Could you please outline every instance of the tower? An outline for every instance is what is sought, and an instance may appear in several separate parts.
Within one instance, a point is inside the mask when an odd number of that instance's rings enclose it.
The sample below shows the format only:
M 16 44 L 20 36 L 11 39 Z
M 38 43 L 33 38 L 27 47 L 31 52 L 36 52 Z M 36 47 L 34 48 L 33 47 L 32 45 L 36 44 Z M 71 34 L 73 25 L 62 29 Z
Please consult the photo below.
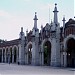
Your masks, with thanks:
M 37 27 L 37 19 L 38 21 L 37 16 L 35 11 L 34 24 L 32 36 L 32 65 L 39 65 L 39 29 Z
M 64 34 L 65 23 L 66 19 L 65 21 L 65 17 L 64 15 L 62 22 L 63 20 L 63 32 Z
M 25 36 L 23 31 L 23 27 L 21 27 L 20 37 L 18 38 L 20 38 L 19 49 L 19 61 L 17 61 L 21 64 L 25 64 L 25 54 L 24 56 L 25 50 L 24 46 L 25 44 Z
M 36 16 L 37 12 L 35 12 L 35 16 L 33 20 L 34 20 L 34 29 L 37 29 L 37 22 L 38 18 L 37 20 L 37 14 Z
M 60 26 L 58 22 L 58 19 L 57 12 L 58 14 L 57 5 L 55 2 L 55 7 L 53 13 L 54 11 L 54 23 L 51 23 L 52 27 L 51 25 L 51 41 L 52 45 L 51 52 L 51 66 L 60 66 Z
M 23 31 L 23 27 L 21 27 L 21 31 L 19 35 L 21 36 L 19 37 L 22 41 L 24 39 L 25 35 Z
M 57 24 L 58 22 L 58 17 L 57 13 L 59 12 L 57 9 L 57 4 L 55 2 L 55 7 L 53 13 L 54 11 L 54 23 Z

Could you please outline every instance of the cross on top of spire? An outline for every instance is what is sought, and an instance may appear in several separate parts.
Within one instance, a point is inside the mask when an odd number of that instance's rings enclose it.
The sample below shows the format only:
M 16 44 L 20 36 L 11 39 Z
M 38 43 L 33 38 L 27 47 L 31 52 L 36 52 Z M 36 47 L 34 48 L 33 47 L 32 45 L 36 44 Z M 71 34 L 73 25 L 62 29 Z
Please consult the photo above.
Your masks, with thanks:
M 38 12 L 35 12 L 35 16 L 37 13 Z
M 37 12 L 35 12 L 35 15 L 34 20 L 38 20 L 37 17 L 36 13 L 37 15 Z
M 57 7 L 57 3 L 55 3 L 55 7 L 53 12 L 58 12 Z
M 57 5 L 57 3 L 55 3 L 55 8 Z

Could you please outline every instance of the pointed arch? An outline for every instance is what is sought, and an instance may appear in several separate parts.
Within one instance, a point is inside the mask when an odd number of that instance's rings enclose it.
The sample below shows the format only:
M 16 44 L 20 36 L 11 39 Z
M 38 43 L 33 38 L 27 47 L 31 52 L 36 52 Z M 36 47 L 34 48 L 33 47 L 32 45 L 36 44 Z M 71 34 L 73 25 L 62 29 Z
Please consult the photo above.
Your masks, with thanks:
M 42 43 L 42 48 L 41 49 L 43 50 L 41 50 L 43 54 L 43 56 L 41 60 L 42 60 L 44 65 L 48 65 L 49 66 L 51 62 L 51 40 L 49 39 L 44 39 Z
M 14 58 L 13 59 L 14 63 L 17 63 L 18 57 L 17 59 L 18 55 L 18 46 L 14 45 L 13 48 L 13 56 Z
M 27 61 L 29 65 L 30 64 L 32 63 L 32 42 L 30 41 L 27 45 L 27 58 L 28 56 L 27 60 L 29 61 Z
M 75 67 L 75 36 L 71 34 L 69 36 L 68 35 L 66 39 L 65 37 L 64 44 L 64 48 L 67 55 L 66 56 L 66 63 L 67 67 Z
M 70 35 L 65 38 L 64 41 L 64 49 L 66 52 L 67 48 L 67 41 L 71 38 L 75 39 L 75 35 L 70 34 Z

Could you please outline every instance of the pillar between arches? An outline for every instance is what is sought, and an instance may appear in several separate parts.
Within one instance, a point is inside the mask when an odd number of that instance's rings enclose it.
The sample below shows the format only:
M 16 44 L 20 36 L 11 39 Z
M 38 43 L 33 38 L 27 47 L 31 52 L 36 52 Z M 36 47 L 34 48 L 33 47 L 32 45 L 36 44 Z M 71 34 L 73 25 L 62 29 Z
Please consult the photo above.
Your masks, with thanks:
M 3 62 L 3 48 L 2 50 L 2 64 Z
M 42 67 L 44 64 L 44 52 L 41 52 L 42 62 Z
M 63 59 L 64 63 L 64 67 L 67 67 L 67 52 L 65 50 L 63 53 L 64 57 L 64 61 Z
M 14 63 L 14 48 L 12 48 L 12 63 Z
M 5 59 L 5 64 L 6 62 L 6 50 L 5 48 L 5 52 L 4 54 L 5 56 L 4 55 Z

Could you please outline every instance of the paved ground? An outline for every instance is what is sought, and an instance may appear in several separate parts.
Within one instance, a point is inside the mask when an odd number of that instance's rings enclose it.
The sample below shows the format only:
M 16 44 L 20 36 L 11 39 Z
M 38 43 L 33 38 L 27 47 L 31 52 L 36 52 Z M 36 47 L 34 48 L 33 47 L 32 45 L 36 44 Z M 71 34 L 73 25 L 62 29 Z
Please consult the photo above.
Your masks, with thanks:
M 74 73 L 75 69 L 73 68 L 59 68 L 47 66 L 31 66 L 23 65 L 9 64 L 11 65 L 2 63 L 0 65 L 0 75 L 75 75 Z

